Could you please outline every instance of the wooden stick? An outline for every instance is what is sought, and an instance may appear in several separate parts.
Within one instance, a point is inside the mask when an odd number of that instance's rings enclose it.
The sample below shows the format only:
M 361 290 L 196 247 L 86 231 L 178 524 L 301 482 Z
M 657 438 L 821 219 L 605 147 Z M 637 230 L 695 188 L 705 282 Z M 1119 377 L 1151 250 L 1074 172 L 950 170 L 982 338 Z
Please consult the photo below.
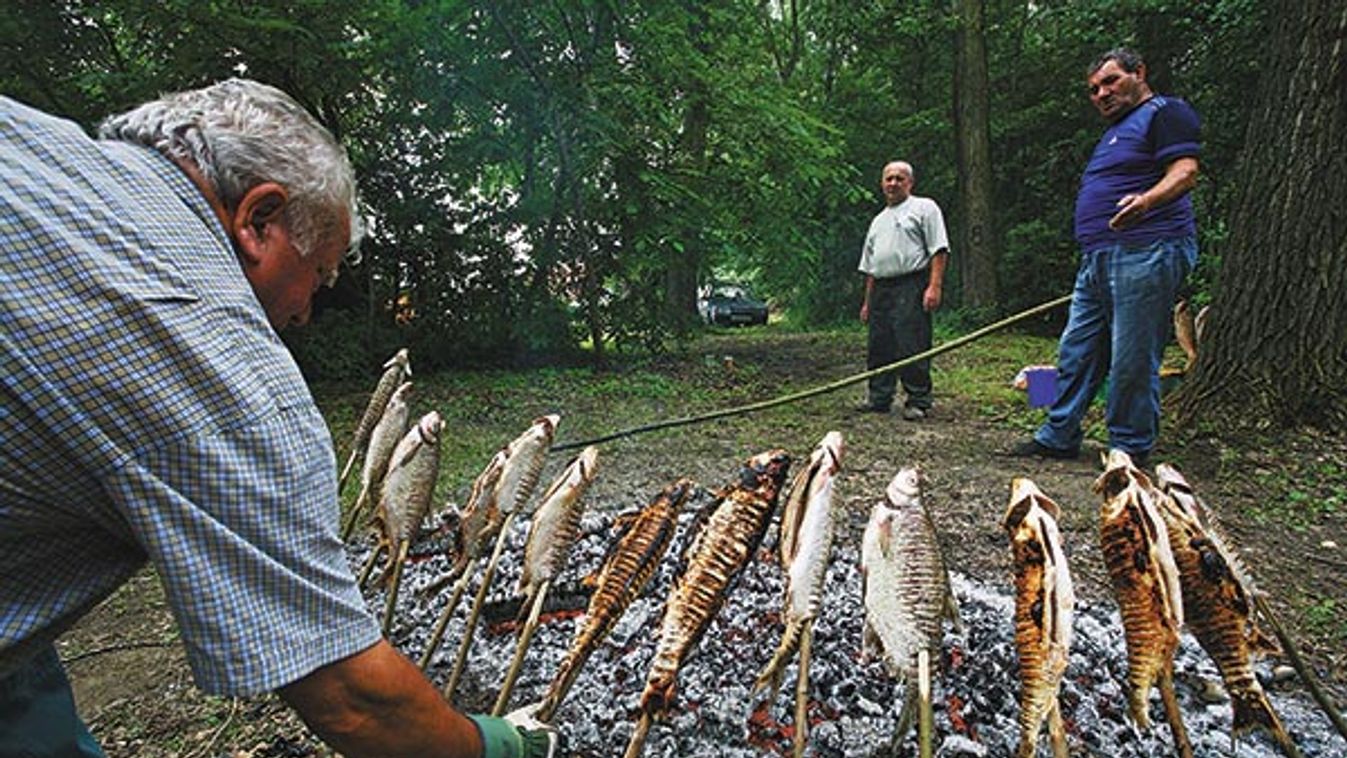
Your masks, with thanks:
M 513 660 L 505 678 L 491 714 L 493 716 L 500 716 L 504 713 L 530 642 L 537 628 L 543 604 L 552 580 L 545 580 L 539 587 L 534 599 L 527 619 L 521 629 Z
M 1060 702 L 1055 699 L 1048 714 L 1048 727 L 1053 758 L 1069 758 L 1069 752 L 1066 732 L 1060 708 Z
M 358 575 L 357 581 L 358 587 L 363 588 L 367 582 L 378 559 L 381 555 L 385 546 L 381 543 L 375 546 Z
M 1171 660 L 1171 670 L 1163 673 L 1158 683 L 1167 720 L 1174 738 L 1176 748 L 1181 758 L 1193 758 L 1193 749 L 1188 737 L 1174 688 Z
M 649 730 L 653 719 L 649 713 L 643 713 L 636 726 L 630 741 L 624 754 L 624 758 L 637 758 L 641 754 Z
M 793 749 L 793 758 L 803 758 L 807 743 L 808 725 L 807 709 L 808 703 L 808 674 L 812 648 L 812 632 L 813 620 L 806 621 L 801 633 L 799 652 L 799 664 L 795 697 L 795 731 Z
M 352 470 L 358 454 L 358 446 L 352 449 L 348 459 L 339 476 L 338 487 L 338 493 L 342 490 L 344 484 Z
M 360 516 L 370 501 L 369 493 L 367 488 L 362 487 L 361 491 L 358 495 L 357 499 L 349 514 L 346 522 L 342 527 L 340 536 L 343 542 L 348 541 L 354 531 Z
M 509 531 L 516 514 L 511 512 L 505 518 L 501 526 L 493 552 L 489 560 L 467 621 L 451 675 L 444 689 L 445 698 L 452 701 L 452 697 L 465 666 L 467 654 L 474 636 L 476 623 L 508 537 Z
M 928 649 L 923 648 L 918 654 L 918 681 L 919 703 L 918 731 L 919 751 L 920 758 L 933 758 L 933 710 L 931 700 L 931 686 L 930 653 Z
M 401 580 L 403 567 L 410 547 L 410 539 L 404 540 L 399 549 L 398 555 L 393 567 L 393 574 L 391 578 L 391 585 L 388 589 L 383 624 L 383 635 L 387 638 L 390 630 Z
M 1321 708 L 1342 737 L 1347 740 L 1347 725 L 1329 697 L 1322 689 L 1318 680 L 1311 669 L 1304 663 L 1294 642 L 1287 634 L 1273 613 L 1266 601 L 1261 595 L 1253 593 L 1254 603 L 1259 613 L 1268 623 L 1287 657 L 1310 691 L 1311 695 Z
M 423 671 L 427 669 L 430 661 L 442 640 L 447 625 L 457 605 L 463 594 L 479 559 L 472 559 L 465 567 L 463 571 L 459 576 L 448 602 L 441 614 L 432 632 L 431 638 L 418 664 Z

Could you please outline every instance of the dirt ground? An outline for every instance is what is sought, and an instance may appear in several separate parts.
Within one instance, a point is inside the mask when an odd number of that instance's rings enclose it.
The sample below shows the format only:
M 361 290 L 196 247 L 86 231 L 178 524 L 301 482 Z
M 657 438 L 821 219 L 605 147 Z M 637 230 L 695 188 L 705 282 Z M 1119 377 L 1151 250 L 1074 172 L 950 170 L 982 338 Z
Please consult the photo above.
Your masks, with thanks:
M 1039 413 L 972 398 L 951 389 L 968 359 L 955 352 L 936 360 L 936 408 L 929 418 L 916 424 L 892 415 L 863 414 L 852 411 L 864 392 L 858 385 L 772 410 L 618 440 L 602 446 L 603 470 L 590 494 L 593 508 L 628 508 L 641 503 L 670 480 L 686 475 L 711 486 L 733 473 L 736 463 L 757 450 L 780 446 L 803 457 L 829 428 L 846 434 L 848 454 L 838 493 L 851 512 L 850 528 L 838 538 L 859 540 L 865 514 L 899 466 L 920 463 L 930 481 L 930 501 L 950 564 L 976 581 L 1009 584 L 1009 544 L 999 525 L 1012 476 L 1028 476 L 1063 506 L 1062 529 L 1078 594 L 1084 601 L 1109 598 L 1107 575 L 1097 547 L 1097 497 L 1091 490 L 1102 444 L 1091 441 L 1079 461 L 1028 461 L 1006 458 L 1000 452 L 1027 435 Z M 1338 497 L 1347 491 L 1347 438 L 1306 433 L 1281 435 L 1275 441 L 1180 437 L 1167 430 L 1153 461 L 1170 461 L 1182 470 L 1240 545 L 1253 575 L 1307 659 L 1343 704 L 1347 675 L 1347 504 L 1325 510 L 1308 519 L 1297 517 L 1297 498 Z M 239 699 L 207 697 L 194 688 L 174 628 L 152 573 L 146 571 L 101 606 L 58 644 L 74 683 L 81 711 L 110 756 L 300 756 L 329 754 L 274 697 Z M 665 370 L 704 381 L 713 399 L 718 391 L 738 404 L 824 384 L 864 368 L 859 335 L 785 334 L 751 338 L 720 332 L 695 343 L 690 353 L 661 362 Z M 565 398 L 562 443 L 613 428 L 609 405 L 600 397 Z M 653 398 L 643 417 L 621 427 L 687 414 L 678 398 Z M 522 424 L 554 397 L 534 407 L 510 407 Z M 1331 472 L 1305 484 L 1306 471 Z

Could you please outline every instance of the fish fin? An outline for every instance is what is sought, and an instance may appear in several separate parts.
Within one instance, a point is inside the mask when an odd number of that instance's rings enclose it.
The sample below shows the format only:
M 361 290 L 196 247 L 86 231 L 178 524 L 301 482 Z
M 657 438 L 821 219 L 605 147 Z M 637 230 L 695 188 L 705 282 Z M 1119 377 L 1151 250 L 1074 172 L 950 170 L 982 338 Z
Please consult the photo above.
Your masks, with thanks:
M 964 630 L 963 623 L 961 617 L 960 606 L 956 595 L 950 590 L 946 595 L 944 602 L 943 612 L 945 616 L 952 624 L 956 632 L 962 634 Z

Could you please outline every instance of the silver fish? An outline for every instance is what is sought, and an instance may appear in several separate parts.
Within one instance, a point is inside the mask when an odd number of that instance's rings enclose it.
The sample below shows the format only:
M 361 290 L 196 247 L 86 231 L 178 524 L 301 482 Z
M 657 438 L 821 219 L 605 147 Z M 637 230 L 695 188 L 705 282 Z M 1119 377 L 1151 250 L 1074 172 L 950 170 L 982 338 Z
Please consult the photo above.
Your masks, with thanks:
M 957 600 L 952 592 L 945 563 L 939 547 L 935 529 L 922 501 L 923 476 L 917 467 L 901 469 L 886 489 L 886 501 L 874 505 L 862 542 L 863 596 L 866 612 L 863 648 L 867 653 L 879 653 L 888 673 L 900 681 L 914 680 L 917 669 L 917 653 L 923 649 L 930 651 L 934 660 L 943 637 L 943 619 L 958 623 Z
M 408 350 L 404 348 L 396 352 L 383 366 L 384 371 L 369 399 L 355 430 L 350 450 L 350 456 L 339 477 L 339 484 L 344 483 L 353 465 L 358 452 L 364 448 L 374 428 L 382 417 L 387 404 L 395 391 L 406 378 L 411 376 Z
M 404 382 L 392 395 L 370 437 L 361 472 L 361 488 L 351 514 L 351 519 L 343 533 L 343 538 L 347 537 L 381 485 L 388 468 L 389 462 L 397 445 L 406 434 L 410 417 L 410 399 L 412 392 L 412 382 Z
M 416 426 L 403 437 L 393 452 L 383 484 L 379 505 L 375 517 L 381 536 L 381 544 L 389 550 L 389 562 L 384 575 L 391 579 L 391 570 L 402 545 L 412 539 L 429 510 L 438 472 L 440 442 L 443 422 L 438 412 L 432 411 L 421 418 Z
M 778 690 L 788 661 L 798 648 L 804 628 L 818 615 L 835 528 L 833 505 L 834 486 L 844 452 L 844 441 L 840 432 L 830 431 L 811 454 L 809 465 L 796 474 L 782 517 L 780 552 L 787 577 L 783 616 L 786 626 L 782 639 L 773 657 L 759 674 L 754 686 L 755 693 L 770 685 L 774 693 Z
M 580 522 L 583 511 L 583 495 L 597 474 L 598 449 L 590 445 L 580 453 L 553 483 L 543 497 L 543 503 L 535 513 L 525 548 L 523 566 L 519 582 L 519 593 L 526 597 L 521 607 L 521 615 L 526 614 L 535 594 L 544 582 L 553 579 L 559 573 L 570 550 L 580 533 Z

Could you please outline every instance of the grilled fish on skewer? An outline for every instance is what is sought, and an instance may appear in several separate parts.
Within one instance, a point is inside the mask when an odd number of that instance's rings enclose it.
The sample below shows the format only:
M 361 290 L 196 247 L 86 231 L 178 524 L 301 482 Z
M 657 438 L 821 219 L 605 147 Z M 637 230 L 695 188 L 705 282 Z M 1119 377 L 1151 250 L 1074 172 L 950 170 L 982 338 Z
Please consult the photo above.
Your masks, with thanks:
M 535 419 L 529 428 L 505 448 L 506 459 L 487 508 L 486 524 L 476 537 L 482 544 L 489 540 L 488 531 L 495 534 L 495 545 L 483 573 L 482 579 L 467 620 L 453 668 L 444 689 L 445 696 L 451 698 L 466 662 L 467 652 L 474 636 L 476 622 L 507 540 L 509 527 L 533 492 L 560 419 L 556 414 Z
M 421 418 L 416 427 L 406 434 L 395 449 L 384 481 L 375 521 L 381 535 L 381 546 L 388 551 L 388 562 L 385 567 L 383 581 L 388 590 L 383 626 L 385 636 L 390 629 L 403 567 L 411 541 L 428 512 L 438 474 L 440 438 L 443 424 L 439 413 L 432 411 Z
M 354 433 L 348 460 L 339 477 L 338 490 L 343 485 L 353 467 L 355 460 L 365 446 L 374 428 L 382 416 L 386 406 L 395 391 L 406 378 L 411 376 L 408 349 L 402 348 L 383 365 L 384 371 L 370 398 Z
M 691 480 L 682 479 L 666 487 L 652 502 L 639 512 L 619 519 L 619 531 L 598 573 L 585 617 L 538 710 L 539 720 L 550 721 L 588 657 L 614 626 L 656 571 L 675 534 L 678 514 L 695 486 Z
M 797 649 L 804 629 L 818 615 L 834 531 L 833 498 L 835 478 L 840 469 L 844 446 L 842 434 L 834 431 L 828 433 L 811 455 L 809 466 L 801 469 L 794 478 L 782 516 L 780 542 L 783 569 L 787 574 L 784 616 L 786 627 L 781 642 L 773 657 L 760 673 L 754 685 L 755 692 L 771 685 L 774 699 L 782 679 L 787 662 Z
M 597 447 L 587 446 L 568 466 L 543 496 L 543 503 L 535 514 L 526 545 L 523 566 L 519 583 L 519 593 L 524 596 L 518 619 L 522 623 L 514 657 L 506 675 L 493 710 L 493 715 L 501 715 L 504 711 L 538 621 L 542 601 L 553 578 L 559 573 L 570 550 L 580 534 L 580 519 L 583 512 L 582 497 L 597 473 Z
M 1192 755 L 1173 691 L 1173 660 L 1183 622 L 1183 598 L 1166 526 L 1153 500 L 1150 480 L 1132 464 L 1131 458 L 1120 450 L 1110 450 L 1106 458 L 1106 469 L 1093 486 L 1102 496 L 1100 535 L 1102 551 L 1122 617 L 1128 654 L 1127 694 L 1129 715 L 1141 728 L 1149 728 L 1148 702 L 1151 688 L 1158 684 L 1180 754 Z
M 518 592 L 526 597 L 520 611 L 523 617 L 542 583 L 552 579 L 559 573 L 570 550 L 580 533 L 580 520 L 583 513 L 583 495 L 597 474 L 598 448 L 589 445 L 574 459 L 543 496 L 543 503 L 536 512 L 526 544 Z
M 1253 623 L 1253 586 L 1236 553 L 1232 551 L 1180 472 L 1168 464 L 1159 464 L 1156 469 L 1161 494 L 1158 500 L 1181 581 L 1185 621 L 1188 628 L 1217 665 L 1231 700 L 1233 736 L 1238 737 L 1258 727 L 1268 730 L 1276 742 L 1290 755 L 1299 754 L 1253 672 L 1252 659 L 1254 652 L 1270 644 Z
M 410 415 L 410 400 L 413 384 L 405 381 L 393 394 L 387 404 L 381 417 L 371 433 L 362 466 L 359 494 L 342 533 L 342 540 L 349 539 L 365 509 L 381 485 L 394 450 L 408 430 Z
M 1017 758 L 1032 758 L 1035 754 L 1038 733 L 1044 720 L 1048 721 L 1055 758 L 1067 758 L 1067 745 L 1057 698 L 1061 680 L 1068 662 L 1075 600 L 1072 583 L 1056 522 L 1060 512 L 1057 504 L 1044 495 L 1030 479 L 1016 478 L 1012 481 L 1010 502 L 1002 524 L 1009 534 L 1014 561 L 1016 594 L 1015 639 L 1021 680 L 1020 715 L 1021 738 L 1016 752 Z
M 769 523 L 790 464 L 790 457 L 781 449 L 756 454 L 745 463 L 735 484 L 721 491 L 711 516 L 688 549 L 686 566 L 666 602 L 657 647 L 640 701 L 643 722 L 647 722 L 666 713 L 674 702 L 678 671 L 725 602 L 731 584 L 739 575 L 759 545 Z M 628 753 L 639 747 L 634 739 Z
M 894 739 L 900 741 L 907 731 L 914 707 L 920 706 L 923 724 L 930 724 L 930 702 L 919 702 L 918 655 L 923 652 L 935 660 L 943 635 L 942 622 L 946 617 L 959 627 L 957 600 L 951 591 L 947 569 L 937 539 L 936 532 L 922 499 L 923 478 L 918 467 L 901 469 L 886 489 L 886 501 L 874 506 L 862 542 L 863 598 L 866 611 L 863 652 L 879 651 L 887 673 L 906 684 L 906 692 Z M 919 744 L 922 755 L 930 755 L 931 734 L 919 731 Z

